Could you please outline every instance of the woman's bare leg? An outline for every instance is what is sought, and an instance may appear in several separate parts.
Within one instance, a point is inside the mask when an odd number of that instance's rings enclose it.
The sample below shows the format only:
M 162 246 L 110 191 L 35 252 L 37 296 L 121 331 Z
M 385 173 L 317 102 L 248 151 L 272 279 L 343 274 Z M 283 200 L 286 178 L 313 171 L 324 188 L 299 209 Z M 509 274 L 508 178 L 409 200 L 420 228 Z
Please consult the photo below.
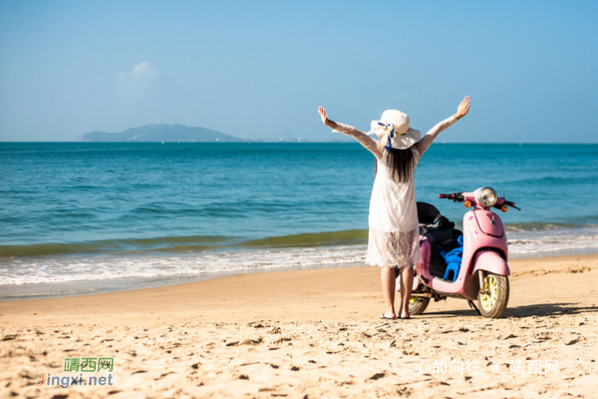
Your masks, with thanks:
M 381 278 L 382 286 L 386 304 L 386 310 L 383 316 L 390 318 L 396 318 L 395 305 L 394 307 L 395 298 L 396 282 L 395 269 L 388 266 L 384 266 L 381 270 Z
M 401 271 L 401 277 L 400 281 L 401 287 L 401 301 L 400 318 L 406 318 L 410 317 L 409 310 L 409 301 L 411 297 L 413 283 L 414 273 L 412 267 L 404 267 Z

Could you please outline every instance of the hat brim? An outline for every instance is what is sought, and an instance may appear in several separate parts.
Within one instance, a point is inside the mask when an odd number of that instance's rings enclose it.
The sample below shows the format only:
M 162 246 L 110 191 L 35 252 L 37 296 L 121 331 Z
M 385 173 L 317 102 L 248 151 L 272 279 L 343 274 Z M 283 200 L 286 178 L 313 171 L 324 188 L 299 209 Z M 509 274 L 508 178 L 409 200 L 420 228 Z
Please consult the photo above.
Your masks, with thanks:
M 421 132 L 417 130 L 411 128 L 404 134 L 396 134 L 394 138 L 391 139 L 392 148 L 399 149 L 407 149 L 415 144 L 420 141 L 421 137 Z M 376 134 L 379 140 L 384 139 L 388 133 L 384 128 L 380 127 L 371 130 L 367 135 Z
M 392 148 L 401 149 L 407 149 L 415 144 L 420 141 L 421 137 L 421 132 L 417 130 L 409 128 L 408 133 L 401 135 L 397 135 L 391 140 Z

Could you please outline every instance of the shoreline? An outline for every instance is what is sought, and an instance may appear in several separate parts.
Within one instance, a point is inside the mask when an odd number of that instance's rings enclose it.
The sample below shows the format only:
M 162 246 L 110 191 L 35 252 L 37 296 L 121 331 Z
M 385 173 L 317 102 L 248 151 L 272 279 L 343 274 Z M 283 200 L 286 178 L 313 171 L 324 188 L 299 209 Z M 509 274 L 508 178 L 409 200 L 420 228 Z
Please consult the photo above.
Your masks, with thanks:
M 249 303 L 254 303 L 257 311 L 260 305 L 259 301 L 269 298 L 298 297 L 316 295 L 322 296 L 326 293 L 343 293 L 350 292 L 361 293 L 368 298 L 376 298 L 377 302 L 383 303 L 380 287 L 378 267 L 353 265 L 349 267 L 331 267 L 242 273 L 195 281 L 191 281 L 153 287 L 75 295 L 7 300 L 0 301 L 0 314 L 20 313 L 26 309 L 39 308 L 41 315 L 47 316 L 61 314 L 59 309 L 74 305 L 79 309 L 91 309 L 107 314 L 112 312 L 107 304 L 112 304 L 122 312 L 126 310 L 135 312 L 142 308 L 142 301 L 151 300 L 153 305 L 165 310 L 174 305 L 193 304 L 204 311 L 211 310 L 211 306 L 219 308 L 243 299 L 245 308 Z M 598 254 L 518 259 L 510 261 L 511 271 L 509 278 L 512 284 L 520 279 L 527 280 L 535 276 L 569 274 L 580 277 L 584 272 L 598 272 Z M 441 309 L 449 309 L 455 307 L 469 309 L 466 301 L 451 298 L 440 302 Z M 519 294 L 512 287 L 510 303 Z M 589 289 L 595 296 L 598 304 L 598 289 Z M 583 266 L 558 267 L 582 262 Z M 562 299 L 570 298 L 570 294 L 566 294 Z M 230 296 L 222 293 L 231 291 Z
M 20 308 L 19 303 L 25 302 L 37 305 L 44 303 L 56 303 L 61 305 L 76 301 L 88 303 L 94 302 L 91 298 L 112 301 L 128 297 L 134 298 L 157 297 L 162 296 L 170 301 L 175 296 L 188 296 L 188 299 L 211 302 L 217 298 L 225 300 L 218 292 L 229 284 L 233 284 L 237 296 L 239 292 L 248 297 L 253 295 L 262 296 L 264 291 L 262 288 L 254 293 L 248 292 L 244 285 L 269 287 L 273 295 L 288 294 L 298 289 L 294 284 L 288 284 L 288 280 L 298 280 L 301 284 L 312 285 L 315 292 L 328 291 L 335 291 L 333 283 L 330 287 L 320 281 L 332 278 L 342 278 L 345 284 L 351 284 L 343 275 L 349 275 L 352 283 L 356 283 L 362 280 L 367 282 L 366 288 L 378 294 L 382 300 L 379 284 L 379 268 L 356 263 L 349 263 L 344 266 L 333 267 L 327 266 L 316 268 L 303 268 L 279 270 L 257 271 L 253 270 L 248 272 L 222 276 L 194 281 L 186 281 L 174 284 L 160 285 L 144 288 L 125 289 L 113 291 L 36 298 L 8 299 L 0 301 L 0 312 L 5 311 L 11 308 L 10 304 L 15 304 L 15 308 Z M 556 269 L 560 263 L 567 264 L 577 261 L 589 262 L 596 261 L 598 266 L 598 254 L 586 254 L 551 257 L 529 258 L 514 259 L 509 261 L 511 272 L 510 281 L 524 276 L 541 274 L 545 268 L 534 268 L 540 265 L 551 265 Z M 272 283 L 284 284 L 285 291 L 280 291 L 270 287 Z M 466 305 L 466 301 L 449 298 L 449 302 L 462 302 Z M 598 271 L 598 267 L 587 266 L 593 271 Z M 586 270 L 582 268 L 581 273 Z M 547 272 L 551 274 L 558 272 Z
M 0 297 L 0 303 L 7 301 L 45 300 L 44 299 L 73 297 L 106 294 L 117 292 L 125 292 L 164 287 L 169 287 L 184 284 L 195 283 L 243 275 L 295 271 L 317 270 L 324 269 L 340 269 L 356 267 L 369 267 L 360 262 L 343 262 L 341 263 L 331 263 L 319 265 L 280 267 L 273 267 L 264 269 L 254 268 L 249 268 L 245 270 L 238 270 L 232 273 L 224 271 L 207 273 L 201 276 L 180 276 L 165 278 L 157 276 L 153 278 L 127 277 L 119 279 L 95 280 L 82 280 L 90 285 L 87 289 L 93 289 L 93 292 L 87 292 L 55 294 L 34 294 L 23 297 Z M 69 282 L 30 284 L 32 286 L 49 285 L 67 287 L 76 287 L 80 285 L 81 281 L 69 281 Z M 118 284 L 115 285 L 106 284 L 112 281 Z M 19 288 L 17 286 L 6 286 L 11 287 Z
M 414 394 L 419 398 L 454 397 L 455 392 L 472 397 L 486 397 L 489 391 L 501 397 L 531 398 L 546 394 L 555 398 L 569 393 L 592 398 L 592 383 L 598 370 L 598 335 L 595 330 L 598 319 L 598 254 L 513 260 L 509 305 L 502 319 L 480 318 L 462 299 L 432 302 L 426 312 L 409 320 L 378 320 L 384 305 L 377 266 L 255 273 L 162 287 L 79 296 L 0 302 L 0 384 L 6 388 L 2 397 L 20 396 L 49 398 L 67 394 L 69 398 L 87 397 L 142 398 L 150 389 L 152 397 L 274 397 L 375 397 L 390 398 Z M 113 386 L 36 386 L 42 373 L 68 377 L 109 375 L 64 372 L 65 358 L 103 357 L 114 358 Z M 479 373 L 434 373 L 433 364 L 442 364 L 450 369 L 452 363 L 475 364 Z M 528 366 L 542 363 L 542 374 L 528 373 Z M 521 363 L 524 373 L 513 373 L 513 363 Z M 558 362 L 558 373 L 550 372 L 551 362 Z

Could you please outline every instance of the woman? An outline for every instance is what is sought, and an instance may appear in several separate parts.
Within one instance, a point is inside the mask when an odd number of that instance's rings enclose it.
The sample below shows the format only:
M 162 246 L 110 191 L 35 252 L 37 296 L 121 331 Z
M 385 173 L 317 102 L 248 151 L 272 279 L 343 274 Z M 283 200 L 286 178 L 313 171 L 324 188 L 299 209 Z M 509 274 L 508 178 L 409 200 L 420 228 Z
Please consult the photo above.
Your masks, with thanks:
M 370 202 L 368 250 L 366 264 L 381 266 L 381 279 L 387 310 L 379 316 L 383 319 L 397 319 L 394 305 L 396 280 L 395 267 L 399 267 L 401 278 L 401 300 L 400 317 L 407 320 L 410 316 L 408 311 L 414 275 L 413 266 L 422 261 L 419 245 L 419 228 L 413 174 L 418 161 L 438 135 L 468 113 L 470 106 L 470 99 L 467 95 L 458 107 L 457 113 L 436 125 L 420 140 L 421 133 L 409 127 L 410 121 L 408 115 L 396 110 L 386 110 L 379 121 L 372 121 L 370 133 L 364 133 L 353 127 L 329 120 L 325 108 L 319 107 L 318 111 L 324 124 L 336 131 L 353 137 L 376 157 L 376 176 Z M 376 134 L 379 141 L 370 138 L 368 134 Z

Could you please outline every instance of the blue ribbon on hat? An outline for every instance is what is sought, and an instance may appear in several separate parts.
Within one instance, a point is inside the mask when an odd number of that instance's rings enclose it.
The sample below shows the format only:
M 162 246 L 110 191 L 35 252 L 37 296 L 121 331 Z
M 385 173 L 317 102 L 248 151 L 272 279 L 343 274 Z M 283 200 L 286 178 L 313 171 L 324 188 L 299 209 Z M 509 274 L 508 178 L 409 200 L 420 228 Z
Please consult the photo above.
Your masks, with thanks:
M 389 131 L 388 135 L 388 139 L 387 143 L 384 148 L 389 153 L 392 148 L 392 146 L 391 139 L 394 138 L 395 133 L 394 132 L 394 127 L 395 126 L 390 123 L 386 124 L 379 122 L 378 121 L 378 125 L 383 126 L 385 130 Z

